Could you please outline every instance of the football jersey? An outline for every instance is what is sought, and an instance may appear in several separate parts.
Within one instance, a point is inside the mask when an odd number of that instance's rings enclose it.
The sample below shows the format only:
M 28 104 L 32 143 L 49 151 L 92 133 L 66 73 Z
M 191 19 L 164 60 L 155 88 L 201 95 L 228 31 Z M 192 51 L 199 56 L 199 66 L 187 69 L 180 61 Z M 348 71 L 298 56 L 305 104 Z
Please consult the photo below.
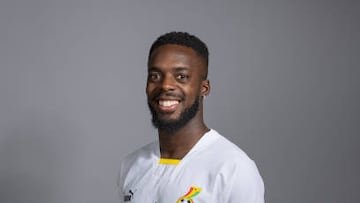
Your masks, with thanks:
M 261 177 L 255 164 L 241 149 L 214 130 L 207 132 L 181 160 L 160 158 L 159 142 L 157 141 L 145 146 L 126 157 L 121 163 L 118 184 L 119 193 L 121 202 L 126 203 L 264 203 L 264 185 Z

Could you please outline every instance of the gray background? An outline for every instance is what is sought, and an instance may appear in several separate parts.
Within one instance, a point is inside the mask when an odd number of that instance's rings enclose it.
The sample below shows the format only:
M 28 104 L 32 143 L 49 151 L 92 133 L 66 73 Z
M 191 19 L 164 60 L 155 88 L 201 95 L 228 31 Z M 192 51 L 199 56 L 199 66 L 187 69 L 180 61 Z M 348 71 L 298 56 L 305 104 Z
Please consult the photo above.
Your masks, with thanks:
M 333 202 L 360 202 L 359 153 L 360 119 L 359 72 L 360 62 L 360 1 L 321 1 L 317 0 L 297 1 L 235 1 L 185 0 L 181 1 L 79 0 L 1 0 L 0 8 L 0 203 L 75 203 L 118 202 L 116 183 L 119 162 L 125 155 L 156 138 L 156 131 L 152 128 L 145 100 L 146 59 L 149 46 L 158 35 L 174 30 L 184 30 L 197 35 L 207 43 L 210 49 L 210 78 L 212 86 L 211 95 L 206 99 L 205 115 L 208 125 L 220 132 L 241 147 L 256 161 L 266 185 L 266 201 L 275 203 Z

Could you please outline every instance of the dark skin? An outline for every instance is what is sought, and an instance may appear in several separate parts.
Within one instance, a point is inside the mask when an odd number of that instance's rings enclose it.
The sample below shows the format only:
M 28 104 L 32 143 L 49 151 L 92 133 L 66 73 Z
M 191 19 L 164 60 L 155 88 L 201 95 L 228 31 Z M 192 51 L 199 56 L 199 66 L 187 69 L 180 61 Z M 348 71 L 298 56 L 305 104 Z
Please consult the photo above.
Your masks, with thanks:
M 149 103 L 158 112 L 162 119 L 172 121 L 177 120 L 183 111 L 192 105 L 197 97 L 199 98 L 199 110 L 194 117 L 181 128 L 173 132 L 159 129 L 158 131 L 159 137 L 161 158 L 178 159 L 182 159 L 198 141 L 209 129 L 204 123 L 203 114 L 203 97 L 209 94 L 210 88 L 209 80 L 204 78 L 206 67 L 205 61 L 191 48 L 179 45 L 166 44 L 161 46 L 154 50 L 149 58 L 148 65 L 148 77 L 146 91 Z M 162 102 L 167 104 L 162 104 Z

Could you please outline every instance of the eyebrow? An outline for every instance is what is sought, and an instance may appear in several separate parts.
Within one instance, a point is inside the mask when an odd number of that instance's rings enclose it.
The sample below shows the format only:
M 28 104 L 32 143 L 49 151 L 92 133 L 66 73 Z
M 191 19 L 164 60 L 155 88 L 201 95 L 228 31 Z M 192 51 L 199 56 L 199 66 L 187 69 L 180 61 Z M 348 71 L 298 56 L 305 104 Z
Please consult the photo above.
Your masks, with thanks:
M 178 72 L 183 71 L 189 71 L 190 69 L 191 68 L 183 67 L 177 67 L 174 69 Z
M 149 66 L 148 71 L 160 71 L 160 68 L 156 67 L 150 67 Z
M 183 67 L 176 67 L 175 70 L 176 72 L 185 71 L 189 71 L 190 69 L 191 68 Z M 148 70 L 149 71 L 161 71 L 161 68 L 154 66 L 153 67 L 149 67 Z

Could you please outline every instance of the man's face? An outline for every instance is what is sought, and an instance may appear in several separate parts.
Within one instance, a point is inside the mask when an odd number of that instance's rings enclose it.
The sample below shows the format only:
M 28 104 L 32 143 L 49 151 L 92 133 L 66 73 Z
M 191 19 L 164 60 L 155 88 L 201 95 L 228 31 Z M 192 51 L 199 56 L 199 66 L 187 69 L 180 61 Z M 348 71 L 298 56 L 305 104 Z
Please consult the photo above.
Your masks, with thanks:
M 148 100 L 148 104 L 153 117 L 152 119 L 154 126 L 160 129 L 171 131 L 175 131 L 185 125 L 189 121 L 194 118 L 199 110 L 199 106 L 200 98 L 204 89 L 204 82 L 202 78 L 205 68 L 204 62 L 201 57 L 198 56 L 195 51 L 188 47 L 177 45 L 162 45 L 153 51 L 148 63 L 148 75 L 146 92 Z

